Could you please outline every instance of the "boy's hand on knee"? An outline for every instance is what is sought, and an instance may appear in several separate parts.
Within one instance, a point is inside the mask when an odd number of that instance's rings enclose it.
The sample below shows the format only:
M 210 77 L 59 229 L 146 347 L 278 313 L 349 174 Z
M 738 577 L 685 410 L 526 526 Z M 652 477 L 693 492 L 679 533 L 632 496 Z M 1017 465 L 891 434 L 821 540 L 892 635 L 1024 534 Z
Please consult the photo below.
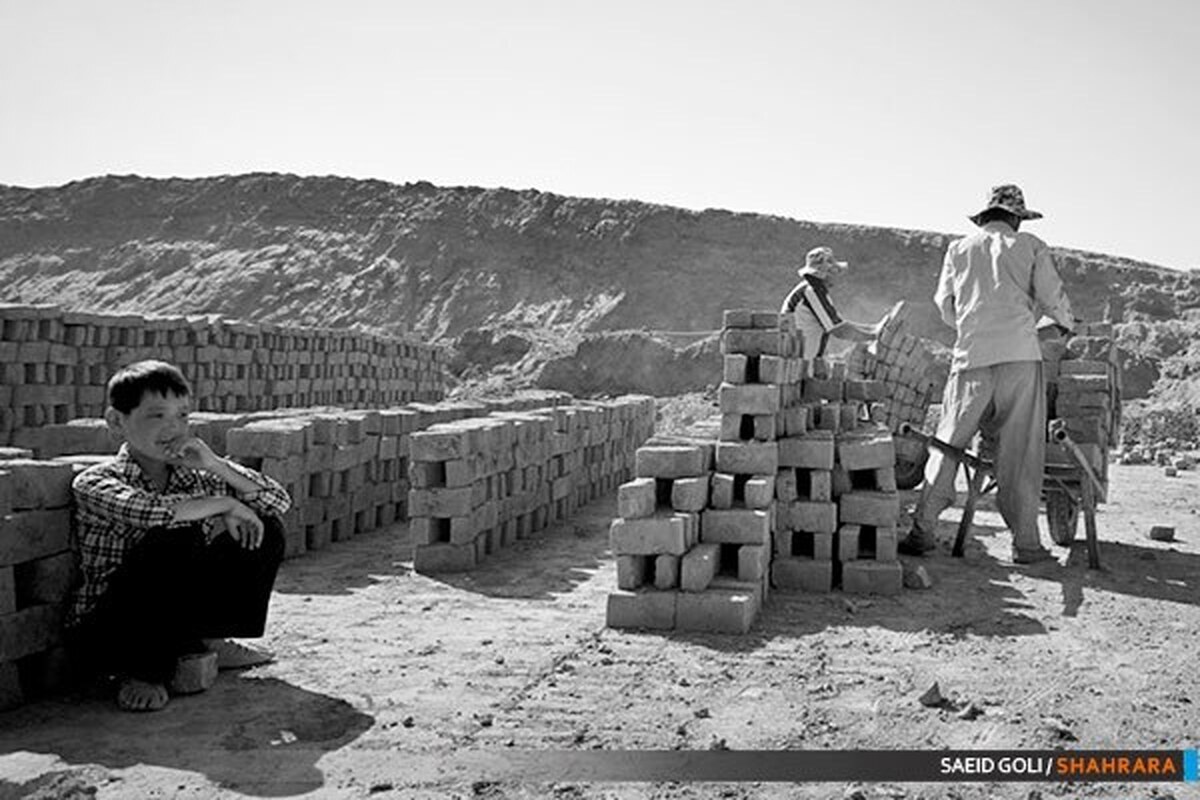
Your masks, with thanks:
M 263 542 L 264 524 L 255 512 L 244 504 L 235 500 L 233 508 L 223 516 L 225 525 L 231 536 L 246 549 L 257 549 Z

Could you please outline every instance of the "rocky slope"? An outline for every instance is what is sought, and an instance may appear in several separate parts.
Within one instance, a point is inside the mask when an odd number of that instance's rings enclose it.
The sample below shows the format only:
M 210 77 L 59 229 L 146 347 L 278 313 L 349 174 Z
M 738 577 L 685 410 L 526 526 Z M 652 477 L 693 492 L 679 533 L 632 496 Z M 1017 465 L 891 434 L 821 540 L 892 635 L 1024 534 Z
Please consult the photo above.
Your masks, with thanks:
M 39 190 L 0 186 L 0 301 L 55 302 L 66 307 L 150 313 L 217 313 L 256 320 L 414 332 L 444 342 L 481 327 L 578 338 L 584 332 L 642 329 L 696 331 L 719 328 L 723 308 L 775 306 L 792 284 L 794 264 L 815 244 L 830 244 L 853 268 L 834 296 L 849 316 L 869 318 L 902 298 L 921 304 L 920 330 L 945 342 L 948 337 L 929 300 L 948 234 L 817 223 L 715 210 L 697 212 L 637 202 L 564 197 L 550 193 L 269 174 L 156 180 L 112 175 Z M 1081 317 L 1168 321 L 1200 306 L 1200 276 L 1112 256 L 1059 249 L 1061 272 Z

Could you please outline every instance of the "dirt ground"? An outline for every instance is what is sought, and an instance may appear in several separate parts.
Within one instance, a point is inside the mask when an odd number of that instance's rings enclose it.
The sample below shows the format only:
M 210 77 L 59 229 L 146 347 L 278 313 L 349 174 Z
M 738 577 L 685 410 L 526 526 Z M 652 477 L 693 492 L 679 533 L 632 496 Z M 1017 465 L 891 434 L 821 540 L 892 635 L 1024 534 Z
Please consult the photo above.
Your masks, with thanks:
M 525 751 L 616 749 L 1182 748 L 1200 743 L 1200 520 L 1200 474 L 1164 478 L 1159 467 L 1112 467 L 1112 497 L 1099 516 L 1104 571 L 1089 572 L 1083 545 L 1054 549 L 1060 563 L 1018 568 L 1005 561 L 1010 539 L 993 510 L 983 510 L 965 560 L 952 559 L 945 547 L 926 562 L 936 586 L 893 598 L 773 594 L 748 636 L 622 632 L 604 628 L 605 596 L 615 585 L 615 566 L 606 542 L 614 498 L 598 499 L 569 520 L 497 554 L 472 573 L 434 578 L 413 573 L 410 541 L 402 524 L 285 563 L 278 581 L 267 639 L 279 661 L 239 675 L 225 673 L 207 694 L 174 699 L 163 713 L 123 714 L 99 692 L 32 704 L 0 716 L 0 800 L 26 796 L 65 798 L 236 797 L 877 798 L 1198 797 L 1197 784 L 801 784 L 577 783 L 524 781 L 505 766 L 505 755 Z M 916 701 L 934 680 L 959 707 L 973 702 L 982 713 L 972 720 Z M 1151 524 L 1176 525 L 1178 541 L 1164 544 L 1145 537 Z M 954 513 L 947 513 L 940 532 L 943 543 L 953 535 Z

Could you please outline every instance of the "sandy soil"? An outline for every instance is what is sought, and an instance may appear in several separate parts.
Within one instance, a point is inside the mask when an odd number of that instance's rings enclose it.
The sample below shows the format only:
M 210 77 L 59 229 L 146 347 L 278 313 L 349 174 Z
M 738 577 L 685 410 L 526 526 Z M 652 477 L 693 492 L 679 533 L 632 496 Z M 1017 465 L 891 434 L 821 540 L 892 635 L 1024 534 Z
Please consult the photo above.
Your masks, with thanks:
M 993 511 L 983 510 L 965 560 L 952 559 L 944 549 L 926 561 L 936 587 L 891 598 L 774 594 L 748 636 L 620 632 L 604 628 L 604 599 L 616 582 L 605 530 L 615 508 L 611 497 L 594 502 L 569 521 L 516 544 L 472 573 L 434 579 L 412 573 L 410 541 L 402 524 L 284 564 L 266 641 L 280 655 L 277 663 L 238 675 L 225 673 L 207 694 L 177 699 L 158 714 L 122 714 L 98 692 L 33 704 L 0 716 L 0 797 L 529 797 L 587 798 L 816 797 L 914 798 L 1197 797 L 1200 791 L 1185 785 L 763 784 L 530 783 L 504 770 L 504 754 L 523 750 L 861 748 L 1179 748 L 1200 742 L 1197 654 L 1200 650 L 1200 477 L 1193 471 L 1168 480 L 1154 467 L 1113 467 L 1113 498 L 1099 516 L 1104 571 L 1088 572 L 1084 547 L 1054 548 L 1061 564 L 1022 568 L 1004 561 L 1010 540 Z M 983 713 L 974 719 L 920 705 L 916 699 L 934 680 L 958 705 L 974 702 Z M 1164 544 L 1145 538 L 1151 524 L 1175 524 L 1179 541 Z M 947 513 L 940 536 L 952 537 L 953 514 Z

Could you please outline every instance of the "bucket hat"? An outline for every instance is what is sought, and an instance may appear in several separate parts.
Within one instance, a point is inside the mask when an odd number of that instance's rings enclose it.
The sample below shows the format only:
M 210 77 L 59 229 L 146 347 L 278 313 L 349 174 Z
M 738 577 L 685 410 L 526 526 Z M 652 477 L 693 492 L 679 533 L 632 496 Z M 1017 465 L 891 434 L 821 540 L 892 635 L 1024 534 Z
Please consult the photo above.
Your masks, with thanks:
M 1023 194 L 1020 188 L 1012 183 L 992 187 L 985 209 L 968 217 L 974 224 L 980 225 L 979 219 L 983 213 L 989 210 L 999 208 L 1014 214 L 1018 218 L 1024 220 L 1038 219 L 1044 217 L 1041 213 L 1026 208 Z

